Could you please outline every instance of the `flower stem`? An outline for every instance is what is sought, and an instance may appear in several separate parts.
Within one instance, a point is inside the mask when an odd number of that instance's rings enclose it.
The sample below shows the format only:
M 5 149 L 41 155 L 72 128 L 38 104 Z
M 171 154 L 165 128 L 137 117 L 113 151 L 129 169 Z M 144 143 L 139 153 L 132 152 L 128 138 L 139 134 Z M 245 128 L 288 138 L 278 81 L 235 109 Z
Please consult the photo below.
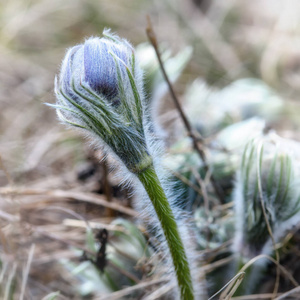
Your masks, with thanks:
M 191 275 L 189 266 L 182 240 L 180 236 L 177 224 L 173 213 L 165 193 L 153 166 L 152 165 L 137 175 L 144 187 L 153 205 L 163 230 L 165 238 L 167 242 L 173 263 L 180 292 L 181 300 L 194 300 Z

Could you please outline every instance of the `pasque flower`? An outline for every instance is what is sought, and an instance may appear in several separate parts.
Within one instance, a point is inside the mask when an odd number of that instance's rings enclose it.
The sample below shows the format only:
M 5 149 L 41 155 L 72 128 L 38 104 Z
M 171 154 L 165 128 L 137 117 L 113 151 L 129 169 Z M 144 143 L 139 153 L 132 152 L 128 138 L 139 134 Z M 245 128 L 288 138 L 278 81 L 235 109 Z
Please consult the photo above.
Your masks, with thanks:
M 152 153 L 155 140 L 151 139 L 151 132 L 149 124 L 149 118 L 145 117 L 145 110 L 142 74 L 136 61 L 134 49 L 129 43 L 106 30 L 101 38 L 90 38 L 82 45 L 75 46 L 68 51 L 62 64 L 60 76 L 56 80 L 55 89 L 57 104 L 53 105 L 57 110 L 58 117 L 63 122 L 89 132 L 93 141 L 98 145 L 104 146 L 108 153 L 112 153 L 118 158 L 143 186 L 146 193 L 145 202 L 141 206 L 145 214 L 148 210 L 147 218 L 158 234 L 164 253 L 168 253 L 171 258 L 173 274 L 175 274 L 178 285 L 178 290 L 181 299 L 190 300 L 194 299 L 191 274 L 185 246 L 179 233 L 179 229 L 184 232 L 182 224 L 179 228 L 172 209 L 172 203 L 167 197 L 160 178 L 157 174 L 157 164 L 154 168 Z M 183 217 L 177 209 L 176 213 L 177 219 L 183 224 Z
M 56 81 L 55 90 L 57 98 L 57 112 L 60 119 L 64 122 L 77 127 L 85 129 L 104 142 L 121 160 L 131 172 L 138 173 L 151 164 L 152 160 L 147 149 L 143 123 L 142 84 L 141 72 L 135 60 L 134 48 L 127 42 L 104 30 L 104 38 L 89 38 L 83 45 L 79 45 L 69 49 L 62 64 L 60 76 Z
M 238 173 L 234 200 L 235 204 L 237 219 L 237 234 L 235 243 L 236 249 L 246 257 L 251 258 L 261 253 L 269 254 L 273 251 L 269 230 L 268 232 L 267 220 L 273 233 L 276 242 L 282 237 L 287 229 L 291 227 L 299 217 L 300 205 L 300 190 L 297 181 L 299 170 L 298 163 L 294 157 L 293 150 L 293 146 L 287 147 L 283 147 L 287 142 L 272 133 L 262 139 L 258 139 L 251 142 L 245 147 L 240 170 Z M 263 213 L 262 204 L 265 208 L 266 212 L 266 217 Z M 262 187 L 260 192 L 259 185 Z
M 288 140 L 279 137 L 273 131 L 268 134 L 257 138 L 249 142 L 245 148 L 241 160 L 241 165 L 236 177 L 236 181 L 233 200 L 235 205 L 236 225 L 235 236 L 233 242 L 233 249 L 236 254 L 236 269 L 240 269 L 246 263 L 251 259 L 261 254 L 268 255 L 272 255 L 275 249 L 274 246 L 278 244 L 287 231 L 299 222 L 300 210 L 299 167 L 299 163 L 296 157 L 299 152 L 299 145 Z M 256 261 L 247 269 L 244 280 L 237 292 L 238 295 L 253 293 L 259 285 L 258 283 L 266 269 L 267 265 L 266 259 Z

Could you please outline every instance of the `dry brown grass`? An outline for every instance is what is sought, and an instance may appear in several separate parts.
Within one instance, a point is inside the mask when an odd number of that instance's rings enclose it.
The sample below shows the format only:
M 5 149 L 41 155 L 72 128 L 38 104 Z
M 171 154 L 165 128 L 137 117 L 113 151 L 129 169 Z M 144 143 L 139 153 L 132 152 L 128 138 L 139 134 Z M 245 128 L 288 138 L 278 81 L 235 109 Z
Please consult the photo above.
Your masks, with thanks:
M 58 261 L 64 257 L 77 262 L 79 257 L 74 253 L 73 248 L 85 250 L 85 222 L 96 228 L 105 226 L 108 230 L 115 231 L 109 224 L 119 215 L 131 220 L 137 214 L 130 206 L 130 200 L 126 192 L 121 192 L 116 179 L 109 177 L 111 190 L 116 194 L 108 203 L 104 190 L 105 171 L 101 165 L 97 166 L 96 155 L 84 143 L 82 138 L 58 124 L 54 111 L 43 104 L 47 102 L 54 103 L 53 82 L 66 48 L 83 41 L 86 36 L 99 35 L 104 27 L 109 27 L 135 44 L 146 41 L 146 13 L 151 16 L 159 40 L 165 42 L 175 52 L 187 45 L 194 46 L 194 55 L 186 71 L 175 87 L 179 94 L 184 91 L 186 83 L 200 75 L 215 85 L 224 85 L 239 77 L 256 76 L 268 83 L 291 105 L 282 117 L 281 124 L 275 122 L 275 126 L 286 136 L 298 137 L 299 122 L 298 117 L 299 108 L 298 97 L 300 86 L 300 55 L 299 51 L 300 17 L 300 1 L 275 1 L 269 0 L 257 1 L 211 1 L 204 12 L 195 6 L 192 1 L 145 1 L 132 0 L 126 1 L 40 0 L 30 1 L 15 0 L 0 2 L 0 103 L 1 107 L 0 134 L 0 258 L 2 265 L 0 273 L 1 297 L 8 299 L 10 283 L 14 282 L 15 288 L 13 299 L 41 299 L 50 292 L 59 290 L 62 294 L 56 299 L 80 299 L 74 288 L 76 281 Z M 88 172 L 91 168 L 94 173 L 85 180 L 77 179 L 82 169 Z M 157 294 L 162 293 L 169 287 L 163 285 Z

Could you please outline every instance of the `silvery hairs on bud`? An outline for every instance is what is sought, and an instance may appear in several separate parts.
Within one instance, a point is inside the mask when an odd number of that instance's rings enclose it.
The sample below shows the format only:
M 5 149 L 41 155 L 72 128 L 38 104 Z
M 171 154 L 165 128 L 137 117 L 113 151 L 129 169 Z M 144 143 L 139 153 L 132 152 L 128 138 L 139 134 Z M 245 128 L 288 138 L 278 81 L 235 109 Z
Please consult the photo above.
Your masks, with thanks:
M 154 166 L 155 171 L 166 194 L 184 241 L 184 249 L 188 253 L 187 258 L 190 266 L 195 265 L 194 257 L 191 253 L 193 248 L 193 243 L 190 238 L 187 218 L 175 204 L 174 195 L 165 171 L 161 168 L 160 157 L 162 152 L 160 143 L 154 135 L 148 114 L 143 89 L 143 76 L 135 57 L 135 52 L 132 46 L 126 41 L 113 34 L 108 30 L 104 30 L 102 39 L 97 37 L 87 39 L 84 44 L 76 46 L 68 50 L 63 61 L 59 78 L 55 80 L 55 90 L 57 101 L 56 105 L 51 105 L 56 109 L 59 119 L 64 123 L 80 129 L 89 134 L 90 141 L 98 147 L 103 147 L 105 151 L 117 158 L 124 175 L 124 182 L 129 179 L 134 181 L 136 189 L 140 196 L 136 197 L 136 207 L 144 215 L 156 234 L 163 251 L 166 255 L 166 260 L 170 262 L 170 274 L 174 274 L 175 269 L 169 259 L 170 253 L 161 225 L 151 201 L 137 177 L 146 170 Z
M 57 99 L 56 109 L 59 119 L 63 122 L 76 127 L 84 129 L 92 135 L 92 139 L 101 140 L 100 145 L 112 150 L 131 172 L 136 173 L 151 164 L 151 158 L 148 152 L 144 130 L 143 118 L 144 110 L 143 104 L 142 75 L 135 58 L 134 49 L 129 43 L 105 30 L 102 38 L 88 38 L 83 45 L 78 45 L 68 50 L 62 65 L 59 78 L 55 83 L 55 91 Z
M 266 211 L 268 220 L 276 243 L 282 238 L 286 231 L 299 221 L 300 210 L 299 163 L 295 156 L 299 149 L 299 145 L 292 144 L 272 133 L 267 136 L 251 141 L 245 148 L 239 172 L 238 171 L 234 195 L 234 199 L 236 215 L 236 234 L 233 249 L 244 257 L 249 259 L 261 254 L 272 254 L 273 248 L 271 239 L 261 205 L 261 197 Z M 260 182 L 261 187 L 261 191 L 259 191 L 258 182 Z

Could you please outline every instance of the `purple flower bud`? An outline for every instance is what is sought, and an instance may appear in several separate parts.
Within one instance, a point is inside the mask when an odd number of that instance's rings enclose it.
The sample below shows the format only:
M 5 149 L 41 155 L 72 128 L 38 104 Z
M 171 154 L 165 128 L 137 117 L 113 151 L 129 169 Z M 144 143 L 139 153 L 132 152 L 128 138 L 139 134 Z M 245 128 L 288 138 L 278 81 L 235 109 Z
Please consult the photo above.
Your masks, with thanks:
M 74 70 L 73 63 L 75 54 L 79 51 L 82 52 L 81 45 L 79 45 L 70 49 L 67 53 L 62 65 L 61 72 L 60 81 L 60 85 L 64 92 L 68 95 L 73 98 L 78 98 L 72 91 L 71 85 L 73 73 L 72 75 L 73 68 Z
M 118 96 L 119 91 L 116 64 L 114 60 L 114 56 L 125 64 L 119 63 L 120 70 L 123 77 L 126 77 L 125 65 L 129 63 L 133 51 L 131 47 L 128 43 L 119 43 L 106 38 L 105 37 L 101 38 L 95 37 L 97 38 L 90 38 L 82 45 L 76 46 L 70 49 L 66 56 L 62 67 L 60 79 L 61 79 L 61 85 L 67 94 L 74 98 L 74 93 L 71 92 L 72 80 L 74 80 L 75 84 L 86 83 L 93 91 L 109 100 L 115 101 Z
M 116 65 L 113 56 L 109 53 L 112 53 L 120 59 L 127 64 L 127 60 L 128 50 L 122 45 L 115 44 L 111 41 L 104 39 L 97 38 L 93 38 L 86 41 L 84 45 L 84 67 L 85 81 L 89 83 L 90 87 L 96 91 L 109 99 L 115 98 L 118 94 L 118 85 Z M 122 64 L 121 67 L 124 75 L 125 73 L 124 66 Z
M 134 174 L 136 182 L 140 181 L 151 201 L 146 197 L 140 197 L 143 202 L 140 206 L 144 212 L 150 211 L 149 221 L 158 234 L 162 245 L 168 245 L 169 249 L 165 248 L 161 251 L 171 255 L 179 289 L 183 299 L 194 299 L 188 259 L 171 206 L 163 189 L 161 179 L 168 183 L 168 179 L 157 175 L 153 160 L 153 155 L 158 152 L 157 141 L 153 139 L 150 129 L 150 121 L 146 114 L 147 110 L 143 88 L 143 76 L 135 57 L 134 50 L 128 42 L 105 30 L 102 38 L 90 38 L 82 45 L 77 46 L 69 50 L 64 60 L 59 78 L 55 83 L 55 91 L 57 99 L 56 105 L 51 105 L 56 108 L 59 119 L 64 123 L 88 132 L 94 144 L 104 148 L 106 153 L 114 155 L 129 172 L 124 173 L 126 177 L 130 173 Z M 182 219 L 180 224 L 185 224 L 185 219 L 180 216 L 177 209 L 178 218 Z M 152 203 L 155 209 L 150 209 Z M 184 233 L 188 232 L 184 227 Z
M 134 49 L 127 41 L 105 30 L 102 38 L 91 38 L 86 40 L 84 44 L 78 45 L 70 49 L 67 53 L 62 64 L 60 76 L 55 88 L 57 99 L 56 107 L 59 118 L 65 123 L 85 130 L 100 138 L 105 143 L 103 147 L 108 147 L 115 153 L 131 172 L 138 173 L 153 162 L 149 153 L 145 133 L 143 97 L 143 83 L 141 71 L 135 59 Z

